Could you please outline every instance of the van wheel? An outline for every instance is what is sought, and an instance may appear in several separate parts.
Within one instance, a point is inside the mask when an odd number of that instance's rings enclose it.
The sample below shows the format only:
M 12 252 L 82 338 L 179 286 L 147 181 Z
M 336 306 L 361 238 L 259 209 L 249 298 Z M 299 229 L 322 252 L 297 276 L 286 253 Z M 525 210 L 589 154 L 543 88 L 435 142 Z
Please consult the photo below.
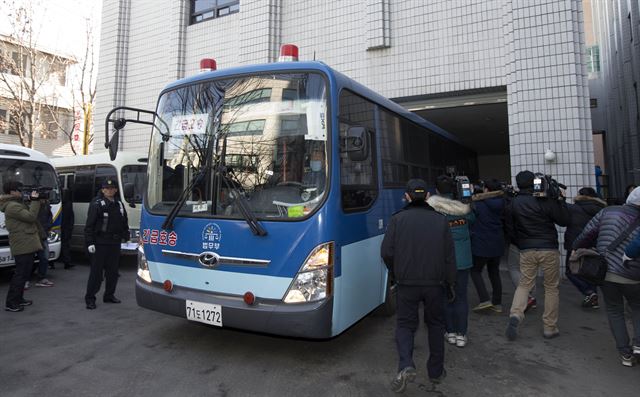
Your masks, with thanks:
M 379 316 L 388 317 L 392 316 L 396 313 L 397 291 L 397 284 L 393 283 L 390 277 L 388 277 L 387 282 L 386 293 L 386 297 L 385 302 L 376 309 L 375 314 Z

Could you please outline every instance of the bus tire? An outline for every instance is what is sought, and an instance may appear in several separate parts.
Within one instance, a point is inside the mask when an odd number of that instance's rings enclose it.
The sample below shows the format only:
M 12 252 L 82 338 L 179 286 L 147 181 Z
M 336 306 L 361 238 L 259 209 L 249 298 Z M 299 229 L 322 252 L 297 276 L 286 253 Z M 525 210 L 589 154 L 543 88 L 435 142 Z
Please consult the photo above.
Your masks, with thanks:
M 392 316 L 396 313 L 397 295 L 397 285 L 391 281 L 389 276 L 387 281 L 386 294 L 386 298 L 384 303 L 379 306 L 376 310 L 375 314 L 382 317 L 388 317 Z

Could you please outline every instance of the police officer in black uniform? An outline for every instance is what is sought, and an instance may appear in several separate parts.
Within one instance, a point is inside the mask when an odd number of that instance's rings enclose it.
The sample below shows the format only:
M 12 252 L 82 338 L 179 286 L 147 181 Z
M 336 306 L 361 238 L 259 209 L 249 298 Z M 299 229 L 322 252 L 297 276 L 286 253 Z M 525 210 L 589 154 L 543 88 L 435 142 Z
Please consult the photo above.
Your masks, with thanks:
M 111 179 L 106 179 L 101 186 L 101 190 L 95 199 L 90 203 L 85 230 L 85 241 L 87 245 L 87 249 L 92 256 L 91 268 L 85 298 L 86 308 L 91 310 L 96 308 L 96 294 L 101 287 L 103 271 L 106 279 L 105 291 L 103 297 L 104 303 L 120 303 L 121 301 L 114 296 L 118 278 L 118 270 L 121 242 L 130 240 L 127 214 L 123 203 L 117 199 L 117 182 Z

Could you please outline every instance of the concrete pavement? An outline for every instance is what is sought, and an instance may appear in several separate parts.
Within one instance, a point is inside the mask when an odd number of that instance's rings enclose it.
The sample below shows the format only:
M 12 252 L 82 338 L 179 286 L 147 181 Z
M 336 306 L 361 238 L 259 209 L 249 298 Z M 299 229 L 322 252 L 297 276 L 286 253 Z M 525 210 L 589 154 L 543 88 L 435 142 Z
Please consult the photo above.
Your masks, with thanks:
M 368 316 L 338 337 L 325 341 L 298 340 L 210 327 L 142 309 L 135 304 L 134 289 L 135 265 L 122 266 L 117 295 L 124 302 L 119 305 L 107 305 L 98 298 L 98 309 L 92 312 L 84 308 L 83 297 L 89 266 L 80 264 L 70 271 L 59 269 L 52 272 L 55 288 L 31 288 L 25 296 L 36 303 L 21 313 L 0 312 L 0 396 L 162 396 L 185 395 L 202 396 L 393 396 L 388 387 L 397 365 L 394 341 L 395 318 Z M 435 387 L 426 380 L 425 367 L 428 352 L 424 326 L 417 332 L 415 354 L 418 371 L 417 381 L 409 385 L 404 395 L 473 396 L 634 396 L 640 391 L 640 366 L 628 369 L 620 364 L 603 308 L 587 311 L 580 308 L 581 296 L 566 280 L 561 284 L 560 337 L 550 340 L 542 338 L 542 289 L 540 285 L 537 309 L 529 313 L 521 326 L 518 341 L 508 342 L 504 335 L 513 288 L 503 271 L 505 313 L 498 315 L 470 314 L 469 343 L 463 350 L 447 344 L 445 364 L 449 374 L 444 383 Z M 0 296 L 4 299 L 8 286 L 8 276 L 0 276 Z M 470 306 L 477 304 L 477 296 L 470 282 Z

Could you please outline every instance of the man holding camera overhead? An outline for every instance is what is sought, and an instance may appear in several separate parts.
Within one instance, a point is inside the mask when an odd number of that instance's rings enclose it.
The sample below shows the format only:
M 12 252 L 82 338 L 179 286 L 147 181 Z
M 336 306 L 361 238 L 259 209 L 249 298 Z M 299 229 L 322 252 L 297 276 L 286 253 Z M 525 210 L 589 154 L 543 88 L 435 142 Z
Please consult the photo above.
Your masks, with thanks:
M 9 233 L 9 244 L 11 253 L 15 260 L 15 271 L 11 280 L 6 300 L 5 310 L 11 312 L 18 312 L 23 311 L 25 306 L 32 305 L 32 301 L 23 298 L 24 286 L 31 273 L 34 261 L 34 253 L 42 249 L 39 233 L 38 214 L 40 207 L 37 191 L 32 192 L 30 204 L 26 204 L 21 191 L 23 183 L 13 180 L 9 180 L 3 184 L 4 195 L 0 197 L 0 210 L 5 213 L 6 228 Z
M 524 319 L 524 314 L 527 304 L 529 291 L 535 286 L 538 271 L 541 267 L 544 273 L 545 305 L 543 317 L 543 337 L 552 339 L 560 334 L 557 326 L 559 302 L 559 293 L 558 289 L 559 279 L 560 255 L 557 231 L 555 225 L 568 226 L 570 215 L 561 190 L 551 183 L 558 184 L 549 178 L 543 180 L 543 176 L 536 176 L 533 172 L 526 170 L 515 175 L 519 193 L 506 208 L 505 224 L 508 233 L 520 250 L 520 266 L 521 276 L 512 303 L 506 336 L 511 341 L 516 340 L 518 327 Z

